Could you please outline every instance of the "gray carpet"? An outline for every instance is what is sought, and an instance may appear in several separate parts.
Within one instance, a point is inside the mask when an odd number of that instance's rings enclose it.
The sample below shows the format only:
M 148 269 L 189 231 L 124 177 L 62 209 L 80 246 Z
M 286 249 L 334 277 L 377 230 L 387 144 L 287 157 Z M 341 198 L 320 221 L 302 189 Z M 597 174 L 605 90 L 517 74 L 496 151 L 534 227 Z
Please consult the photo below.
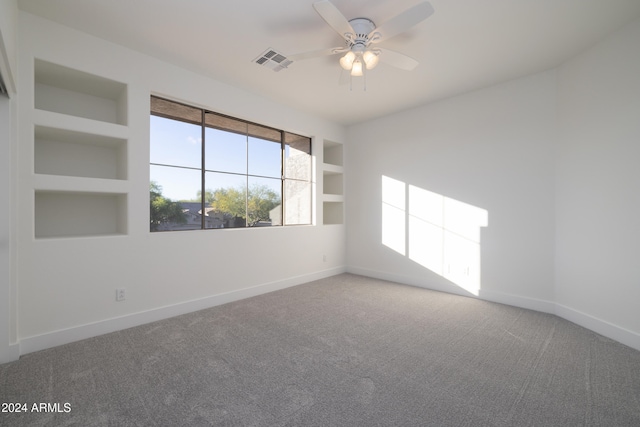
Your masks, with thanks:
M 555 316 L 353 275 L 345 274 L 272 293 L 23 356 L 19 361 L 0 366 L 0 402 L 51 403 L 70 403 L 70 412 L 0 414 L 0 425 L 13 426 L 501 426 L 640 426 L 640 353 Z

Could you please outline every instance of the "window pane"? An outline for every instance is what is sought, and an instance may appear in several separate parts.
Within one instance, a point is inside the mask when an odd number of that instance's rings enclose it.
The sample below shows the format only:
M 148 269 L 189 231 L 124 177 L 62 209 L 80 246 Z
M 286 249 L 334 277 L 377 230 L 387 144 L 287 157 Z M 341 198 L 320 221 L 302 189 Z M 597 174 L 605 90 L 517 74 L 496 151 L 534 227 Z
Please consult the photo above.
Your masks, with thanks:
M 290 180 L 285 180 L 284 184 L 285 198 L 285 225 L 306 225 L 311 224 L 312 219 L 311 212 L 311 204 L 312 188 L 310 182 Z
M 284 140 L 291 139 L 291 141 L 285 143 L 285 178 L 290 178 L 311 181 L 311 138 L 301 137 L 294 139 L 290 137 Z M 286 135 L 290 136 L 293 134 L 288 134 Z
M 249 195 L 247 207 L 248 221 L 248 226 L 254 227 L 261 226 L 282 225 L 281 183 L 280 179 L 249 177 Z
M 210 171 L 239 173 L 246 174 L 247 168 L 247 139 L 246 135 L 229 132 L 211 128 L 206 128 L 205 133 L 205 168 Z
M 249 174 L 253 175 L 277 178 L 281 178 L 281 143 L 250 137 L 249 139 L 248 162 Z
M 192 201 L 199 198 L 199 192 L 201 184 L 200 171 L 192 169 L 164 166 L 150 165 L 150 178 L 151 182 L 155 182 L 162 187 L 162 195 L 166 198 L 176 201 Z
M 311 138 L 305 137 L 183 104 L 151 96 L 150 165 L 151 231 L 172 230 L 206 228 L 231 228 L 302 224 L 311 224 L 313 183 L 311 149 Z
M 150 118 L 150 163 L 200 168 L 201 164 L 201 126 L 151 115 Z
M 151 165 L 150 182 L 150 231 L 163 231 L 197 229 L 201 228 L 201 208 L 198 195 L 200 187 L 200 174 L 198 170 Z
M 205 209 L 207 216 L 210 220 L 205 225 L 206 228 L 234 228 L 246 226 L 246 198 L 247 176 L 222 173 L 206 172 L 205 177 Z

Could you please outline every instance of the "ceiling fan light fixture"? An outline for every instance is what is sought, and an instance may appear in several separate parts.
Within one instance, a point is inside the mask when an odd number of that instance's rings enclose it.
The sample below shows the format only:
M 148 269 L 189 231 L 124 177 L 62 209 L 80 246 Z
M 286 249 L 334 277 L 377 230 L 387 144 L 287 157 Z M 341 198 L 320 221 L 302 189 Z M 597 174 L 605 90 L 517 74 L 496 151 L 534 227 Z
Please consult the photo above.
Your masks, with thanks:
M 352 67 L 356 58 L 356 56 L 353 51 L 349 51 L 339 60 L 340 64 L 343 69 L 348 70 L 346 71 L 352 70 Z
M 364 52 L 363 57 L 367 71 L 372 69 L 375 68 L 379 61 L 379 52 L 377 52 L 372 50 L 368 50 Z
M 351 69 L 351 76 L 355 77 L 359 77 L 363 76 L 363 66 L 362 62 L 360 58 L 358 58 L 353 62 L 353 66 Z
M 340 54 L 339 64 L 344 70 L 349 72 L 351 77 L 366 77 L 366 70 L 370 70 L 376 67 L 379 61 L 380 55 L 384 55 L 385 62 L 395 67 L 409 71 L 413 69 L 418 64 L 416 60 L 401 53 L 375 47 L 380 43 L 408 30 L 426 19 L 435 12 L 428 0 L 414 0 L 420 2 L 378 26 L 369 18 L 359 17 L 348 20 L 343 15 L 330 0 L 314 0 L 313 7 L 320 16 L 333 30 L 339 34 L 345 43 L 344 47 L 339 47 L 290 56 L 289 61 L 320 56 Z

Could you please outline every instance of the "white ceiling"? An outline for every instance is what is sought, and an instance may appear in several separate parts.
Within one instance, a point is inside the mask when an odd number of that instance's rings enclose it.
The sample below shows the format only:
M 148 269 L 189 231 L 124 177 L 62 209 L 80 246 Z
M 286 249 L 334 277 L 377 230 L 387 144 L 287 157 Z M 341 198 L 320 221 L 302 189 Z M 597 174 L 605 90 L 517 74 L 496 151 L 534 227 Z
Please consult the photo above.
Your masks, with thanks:
M 640 0 L 429 0 L 436 13 L 404 34 L 384 42 L 381 46 L 407 54 L 421 62 L 415 70 L 406 72 L 382 63 L 367 75 L 367 90 L 363 91 L 359 79 L 352 89 L 339 83 L 341 71 L 337 55 L 294 62 L 287 70 L 276 72 L 251 62 L 269 47 L 287 55 L 342 45 L 341 39 L 312 8 L 313 0 L 241 0 L 237 1 L 193 0 L 19 0 L 20 9 L 209 76 L 226 83 L 345 125 L 356 123 L 464 92 L 551 68 L 595 43 L 604 36 L 640 15 Z M 346 18 L 367 17 L 379 25 L 421 0 L 331 0 Z

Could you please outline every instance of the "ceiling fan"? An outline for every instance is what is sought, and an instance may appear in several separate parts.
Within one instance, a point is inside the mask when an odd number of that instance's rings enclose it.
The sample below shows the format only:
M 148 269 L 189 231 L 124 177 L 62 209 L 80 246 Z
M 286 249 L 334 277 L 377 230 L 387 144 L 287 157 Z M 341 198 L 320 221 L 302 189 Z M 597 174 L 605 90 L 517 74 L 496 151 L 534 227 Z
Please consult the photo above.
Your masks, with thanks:
M 287 56 L 289 60 L 293 61 L 338 54 L 344 54 L 339 61 L 342 68 L 350 73 L 352 77 L 364 76 L 365 70 L 371 70 L 381 61 L 398 68 L 409 71 L 415 68 L 419 64 L 416 60 L 404 54 L 379 47 L 377 45 L 405 31 L 434 14 L 434 10 L 429 2 L 423 1 L 378 26 L 370 19 L 361 17 L 347 20 L 339 10 L 328 0 L 322 0 L 314 3 L 313 7 L 329 26 L 335 30 L 344 40 L 345 46 L 336 47 Z

